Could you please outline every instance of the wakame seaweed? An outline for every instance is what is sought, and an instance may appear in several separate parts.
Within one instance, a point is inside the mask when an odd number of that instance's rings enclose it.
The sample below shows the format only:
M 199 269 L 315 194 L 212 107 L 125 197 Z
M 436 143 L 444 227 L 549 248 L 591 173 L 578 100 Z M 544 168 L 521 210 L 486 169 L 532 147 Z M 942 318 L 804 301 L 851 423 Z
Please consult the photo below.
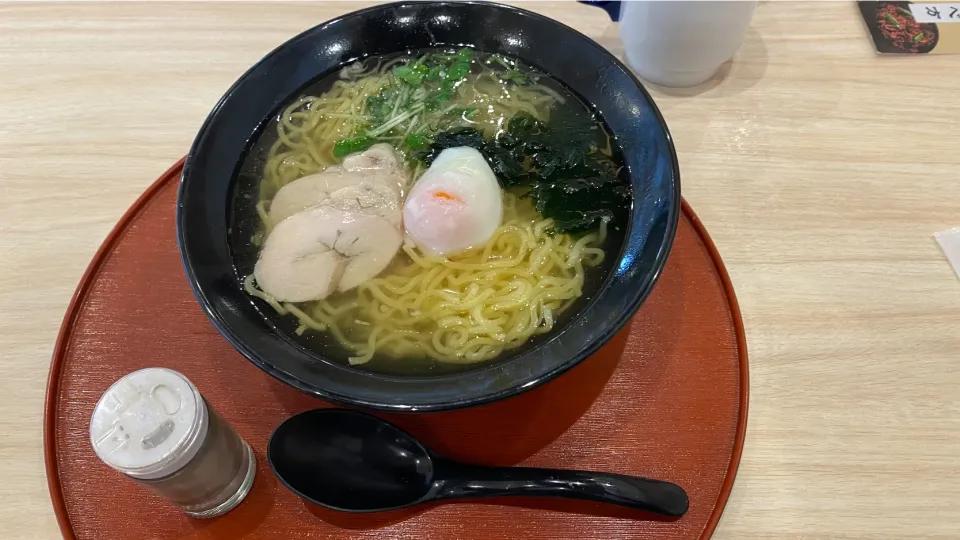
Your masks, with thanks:
M 619 177 L 620 171 L 612 159 L 601 150 L 600 142 L 606 143 L 606 136 L 594 119 L 559 108 L 548 125 L 523 112 L 514 116 L 504 131 L 494 138 L 487 140 L 480 131 L 472 128 L 459 128 L 437 134 L 430 145 L 413 155 L 428 167 L 443 149 L 467 146 L 475 148 L 484 155 L 503 187 L 528 188 L 527 195 L 532 198 L 538 211 L 546 218 L 555 219 L 554 230 L 561 233 L 583 232 L 596 226 L 601 219 L 624 222 L 630 207 L 630 187 Z

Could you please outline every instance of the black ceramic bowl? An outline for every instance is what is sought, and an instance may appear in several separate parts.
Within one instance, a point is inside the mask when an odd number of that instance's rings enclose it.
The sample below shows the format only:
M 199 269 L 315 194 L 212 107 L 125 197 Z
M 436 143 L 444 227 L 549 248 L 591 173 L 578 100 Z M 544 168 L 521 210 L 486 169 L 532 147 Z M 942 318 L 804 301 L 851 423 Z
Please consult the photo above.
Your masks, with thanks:
M 623 64 L 597 43 L 557 22 L 525 10 L 487 3 L 416 2 L 383 5 L 349 14 L 318 26 L 286 42 L 254 66 L 231 87 L 206 120 L 188 154 L 179 191 L 177 222 L 179 247 L 188 280 L 211 321 L 233 346 L 258 367 L 293 387 L 335 402 L 377 409 L 419 411 L 451 409 L 494 401 L 527 390 L 564 372 L 592 354 L 628 321 L 652 288 L 665 263 L 676 231 L 681 200 L 676 154 L 664 121 L 645 89 Z M 536 345 L 502 361 L 493 361 L 456 374 L 408 377 L 372 373 L 329 360 L 299 345 L 289 334 L 271 323 L 243 290 L 230 246 L 229 229 L 239 166 L 250 145 L 266 122 L 310 83 L 357 59 L 412 49 L 465 45 L 515 57 L 555 77 L 597 110 L 621 146 L 635 197 L 624 242 L 598 292 L 562 327 Z

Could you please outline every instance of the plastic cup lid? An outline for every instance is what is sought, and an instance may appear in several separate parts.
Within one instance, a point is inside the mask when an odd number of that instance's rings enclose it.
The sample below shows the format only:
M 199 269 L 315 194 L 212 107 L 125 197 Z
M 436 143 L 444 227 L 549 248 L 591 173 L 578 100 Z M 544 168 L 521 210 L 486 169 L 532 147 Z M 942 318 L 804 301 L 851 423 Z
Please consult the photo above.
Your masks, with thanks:
M 208 426 L 207 409 L 196 387 L 178 372 L 163 368 L 148 368 L 128 374 L 116 382 L 103 394 L 92 414 L 90 426 L 90 440 L 97 456 L 109 466 L 132 477 L 144 479 L 155 479 L 174 473 L 188 463 L 196 454 L 203 442 Z

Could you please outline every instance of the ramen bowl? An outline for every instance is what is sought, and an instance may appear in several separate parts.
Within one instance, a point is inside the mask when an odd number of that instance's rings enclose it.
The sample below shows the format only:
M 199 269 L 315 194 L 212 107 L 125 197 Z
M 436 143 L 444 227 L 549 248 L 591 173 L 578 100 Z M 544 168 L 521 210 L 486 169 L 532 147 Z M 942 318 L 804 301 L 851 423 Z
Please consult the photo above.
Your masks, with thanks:
M 255 65 L 228 90 L 203 124 L 188 154 L 178 194 L 177 235 L 185 273 L 197 299 L 216 328 L 249 361 L 286 384 L 329 401 L 366 408 L 401 411 L 436 411 L 472 406 L 506 398 L 542 384 L 588 358 L 624 326 L 648 296 L 664 266 L 676 232 L 680 210 L 680 184 L 675 150 L 664 120 L 644 87 L 619 60 L 598 44 L 574 30 L 548 18 L 521 9 L 488 3 L 415 2 L 382 5 L 352 13 L 315 27 L 287 41 Z M 592 107 L 622 150 L 624 166 L 632 191 L 632 207 L 622 232 L 622 244 L 608 251 L 611 264 L 592 295 L 574 308 L 564 322 L 534 342 L 497 358 L 456 371 L 405 375 L 375 372 L 346 364 L 303 344 L 291 330 L 265 314 L 264 304 L 246 293 L 231 242 L 240 166 L 258 134 L 279 111 L 314 81 L 360 59 L 422 49 L 465 46 L 514 58 L 552 77 Z

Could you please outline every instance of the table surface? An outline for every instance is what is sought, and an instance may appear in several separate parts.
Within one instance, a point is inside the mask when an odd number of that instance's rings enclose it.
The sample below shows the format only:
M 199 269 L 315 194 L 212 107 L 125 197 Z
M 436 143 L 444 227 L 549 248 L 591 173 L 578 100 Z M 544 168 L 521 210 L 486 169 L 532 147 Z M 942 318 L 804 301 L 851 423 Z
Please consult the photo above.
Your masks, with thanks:
M 744 315 L 751 362 L 750 418 L 745 451 L 733 493 L 715 539 L 960 538 L 960 286 L 930 234 L 960 224 L 960 156 L 956 126 L 960 124 L 960 56 L 884 57 L 875 56 L 853 2 L 761 3 L 737 57 L 714 80 L 689 91 L 650 88 L 675 137 L 683 178 L 683 192 L 708 227 L 730 271 Z M 201 122 L 226 88 L 265 53 L 301 30 L 366 4 L 342 3 L 141 3 L 113 4 L 0 3 L 0 352 L 5 373 L 0 382 L 0 539 L 59 537 L 47 492 L 41 447 L 42 406 L 50 356 L 64 310 L 88 261 L 119 216 L 151 182 L 185 152 Z M 525 4 L 578 29 L 622 56 L 617 29 L 599 9 L 566 2 Z

